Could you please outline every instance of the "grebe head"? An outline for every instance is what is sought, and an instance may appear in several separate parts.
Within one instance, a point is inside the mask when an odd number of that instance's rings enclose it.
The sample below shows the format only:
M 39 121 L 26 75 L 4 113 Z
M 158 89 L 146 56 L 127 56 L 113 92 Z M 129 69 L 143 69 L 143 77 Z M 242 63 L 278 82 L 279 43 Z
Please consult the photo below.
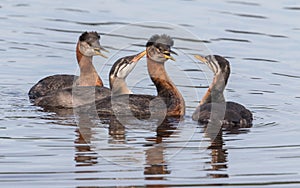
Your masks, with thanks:
M 146 50 L 135 55 L 129 56 L 124 57 L 117 60 L 112 67 L 109 74 L 110 75 L 110 79 L 113 80 L 117 78 L 125 79 L 129 74 L 132 70 L 136 64 L 146 53 Z
M 126 78 L 134 68 L 138 62 L 146 53 L 146 50 L 135 55 L 129 56 L 124 57 L 117 60 L 112 67 L 109 74 L 109 82 L 112 93 L 112 95 L 130 94 L 132 93 L 128 87 L 125 80 Z
M 157 35 L 153 35 L 148 41 L 146 45 L 146 47 L 147 57 L 151 59 L 156 62 L 163 63 L 170 59 L 174 61 L 176 60 L 170 55 L 172 54 L 170 53 L 178 55 L 173 51 L 172 52 L 171 48 L 174 44 L 174 42 L 171 37 L 165 34 L 159 35 L 155 34 Z
M 100 41 L 100 35 L 96 32 L 84 32 L 79 38 L 79 49 L 82 54 L 86 56 L 92 56 L 99 55 L 103 57 L 108 58 L 100 52 L 102 51 L 100 50 L 108 52 L 100 45 L 99 39 Z
M 218 74 L 222 73 L 223 74 L 230 74 L 230 65 L 228 61 L 223 57 L 218 55 L 209 55 L 204 57 L 200 55 L 195 55 L 195 58 L 206 64 L 213 72 L 215 75 Z

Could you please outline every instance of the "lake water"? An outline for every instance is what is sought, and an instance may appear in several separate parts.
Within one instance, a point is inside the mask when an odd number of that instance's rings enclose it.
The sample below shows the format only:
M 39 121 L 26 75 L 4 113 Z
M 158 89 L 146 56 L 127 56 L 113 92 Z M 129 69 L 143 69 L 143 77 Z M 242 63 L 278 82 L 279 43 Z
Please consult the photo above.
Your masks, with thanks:
M 128 1 L 124 0 L 102 1 L 47 1 L 27 0 L 19 1 L 1 0 L 0 5 L 0 50 L 1 56 L 0 67 L 0 145 L 0 187 L 110 187 L 119 186 L 180 187 L 184 186 L 197 187 L 213 186 L 242 187 L 300 187 L 300 111 L 300 66 L 299 62 L 300 40 L 300 2 L 292 0 L 263 1 L 253 0 L 241 1 L 237 0 L 191 1 Z M 158 123 L 147 121 L 130 120 L 125 126 L 111 126 L 116 120 L 92 120 L 83 115 L 47 112 L 29 103 L 27 92 L 37 81 L 46 76 L 60 73 L 71 74 L 78 74 L 74 50 L 79 34 L 84 31 L 98 31 L 101 35 L 101 44 L 110 51 L 109 58 L 94 57 L 94 65 L 108 87 L 108 72 L 113 62 L 120 57 L 133 54 L 144 49 L 143 45 L 152 34 L 166 33 L 174 37 L 174 49 L 178 54 L 175 62 L 167 62 L 168 72 L 184 96 L 187 108 L 184 120 L 179 123 L 170 122 Z M 241 103 L 248 107 L 255 115 L 252 128 L 230 131 L 224 131 L 211 141 L 203 126 L 191 120 L 191 115 L 212 79 L 212 75 L 208 68 L 198 62 L 191 55 L 196 53 L 205 54 L 219 54 L 228 58 L 231 63 L 232 73 L 225 93 L 227 99 Z M 147 75 L 144 58 L 128 78 L 128 83 L 134 93 L 157 94 Z

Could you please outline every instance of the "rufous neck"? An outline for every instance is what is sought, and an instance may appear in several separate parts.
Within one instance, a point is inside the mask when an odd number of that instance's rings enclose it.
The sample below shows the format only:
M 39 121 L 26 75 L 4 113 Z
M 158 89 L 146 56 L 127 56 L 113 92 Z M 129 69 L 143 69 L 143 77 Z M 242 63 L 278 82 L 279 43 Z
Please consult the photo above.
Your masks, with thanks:
M 212 102 L 216 103 L 220 103 L 225 102 L 224 92 L 227 82 L 229 75 L 227 76 L 226 74 L 218 73 L 220 74 L 215 74 L 213 81 L 209 87 L 207 91 L 200 102 L 200 105 L 202 105 L 206 103 L 212 103 Z
M 80 69 L 80 75 L 78 80 L 77 83 L 80 86 L 98 86 L 102 87 L 103 85 L 103 83 L 96 70 L 92 62 L 92 56 L 86 56 L 81 53 L 79 49 L 79 44 L 77 44 L 76 51 L 76 55 L 77 59 Z
M 173 115 L 171 114 L 178 115 L 184 115 L 185 111 L 185 103 L 183 98 L 181 94 L 169 77 L 166 71 L 163 63 L 156 62 L 152 60 L 149 58 L 147 58 L 147 62 L 148 72 L 151 79 L 155 85 L 157 90 L 158 96 L 165 100 L 168 110 L 168 115 Z

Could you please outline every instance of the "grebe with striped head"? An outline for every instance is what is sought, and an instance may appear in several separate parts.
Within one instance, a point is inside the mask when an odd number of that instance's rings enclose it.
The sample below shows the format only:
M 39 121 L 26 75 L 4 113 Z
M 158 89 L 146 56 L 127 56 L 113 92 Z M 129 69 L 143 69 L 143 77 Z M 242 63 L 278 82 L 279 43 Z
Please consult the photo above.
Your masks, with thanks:
M 148 117 L 153 113 L 165 113 L 166 116 L 178 116 L 182 117 L 185 113 L 185 103 L 183 98 L 181 94 L 169 77 L 165 69 L 165 63 L 168 59 L 175 60 L 170 53 L 177 54 L 170 49 L 174 43 L 172 39 L 168 35 L 162 34 L 164 35 L 153 35 L 148 41 L 146 45 L 147 65 L 149 75 L 152 81 L 156 87 L 157 92 L 157 96 L 151 95 L 128 94 L 109 97 L 99 100 L 95 103 L 98 115 L 101 116 L 112 115 L 116 114 L 125 116 L 133 114 L 135 116 L 143 118 Z M 122 68 L 126 69 L 128 67 L 126 65 Z
M 211 117 L 212 109 L 214 112 L 212 113 L 220 113 L 220 120 L 223 126 L 228 128 L 233 127 L 251 127 L 252 125 L 253 116 L 251 112 L 242 105 L 235 102 L 226 102 L 223 93 L 229 78 L 230 74 L 230 63 L 224 58 L 220 56 L 216 55 L 211 55 L 204 57 L 199 55 L 195 55 L 196 58 L 207 65 L 214 73 L 214 78 L 206 93 L 200 102 L 198 106 L 193 114 L 192 119 L 201 123 L 205 124 L 209 122 Z
M 28 94 L 31 102 L 34 102 L 37 98 L 45 96 L 60 89 L 64 88 L 71 87 L 75 84 L 79 85 L 92 86 L 97 86 L 102 87 L 103 83 L 92 63 L 92 57 L 95 55 L 99 55 L 105 57 L 107 57 L 101 53 L 101 50 L 106 51 L 99 43 L 100 37 L 98 33 L 94 32 L 84 32 L 80 36 L 76 46 L 76 53 L 77 61 L 79 65 L 80 69 L 80 76 L 73 75 L 59 74 L 46 77 L 42 79 L 30 89 Z
M 128 87 L 126 81 L 127 76 L 130 74 L 135 67 L 136 66 L 138 61 L 146 54 L 146 50 L 142 52 L 135 55 L 127 56 L 126 56 L 117 60 L 113 65 L 110 71 L 109 76 L 109 82 L 111 91 L 113 96 L 115 96 L 125 94 L 132 94 L 132 92 Z

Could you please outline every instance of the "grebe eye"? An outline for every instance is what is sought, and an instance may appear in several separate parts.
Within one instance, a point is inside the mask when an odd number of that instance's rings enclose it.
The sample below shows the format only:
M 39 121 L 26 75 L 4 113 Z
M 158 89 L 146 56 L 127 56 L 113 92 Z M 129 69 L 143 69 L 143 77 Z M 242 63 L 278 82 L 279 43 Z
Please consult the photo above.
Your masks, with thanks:
M 162 48 L 158 48 L 159 52 L 166 55 L 170 55 L 170 52 L 169 51 Z

